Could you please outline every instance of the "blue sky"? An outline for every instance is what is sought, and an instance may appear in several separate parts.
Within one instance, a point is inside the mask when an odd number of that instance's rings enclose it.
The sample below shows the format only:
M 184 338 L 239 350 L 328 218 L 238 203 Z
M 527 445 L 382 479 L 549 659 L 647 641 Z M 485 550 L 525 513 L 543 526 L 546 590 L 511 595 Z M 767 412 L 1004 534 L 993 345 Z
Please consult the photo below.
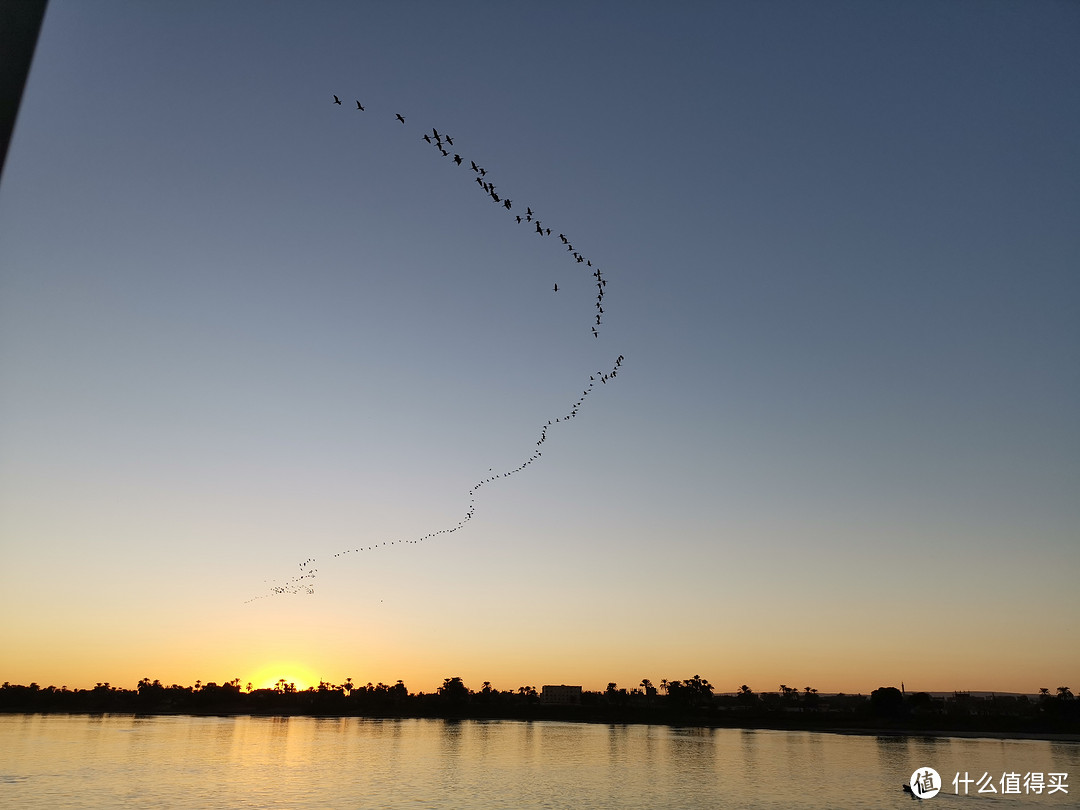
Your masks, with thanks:
M 1060 633 L 1078 606 L 1078 201 L 1077 6 L 1067 3 L 553 3 L 84 4 L 52 0 L 46 17 L 0 190 L 0 576 L 11 681 L 184 680 L 239 675 L 279 662 L 325 678 L 396 679 L 427 689 L 451 674 L 475 680 L 584 683 L 706 676 L 724 690 L 806 679 L 820 689 L 866 690 L 902 677 L 925 687 L 1037 691 L 1080 670 Z M 450 537 L 335 560 L 335 551 L 424 535 L 459 522 L 476 481 L 528 459 L 546 421 L 565 414 L 596 372 L 626 356 L 617 379 L 594 389 L 573 421 L 549 433 L 541 461 L 478 492 L 475 517 Z M 594 339 L 595 287 L 558 241 L 512 220 L 526 206 L 603 270 L 607 280 L 601 336 Z M 292 576 L 309 556 L 319 560 L 315 594 L 245 601 Z M 481 164 L 514 211 L 498 207 L 476 186 L 468 160 Z M 454 138 L 460 168 L 420 140 L 432 126 Z M 930 652 L 911 657 L 912 638 L 930 639 Z

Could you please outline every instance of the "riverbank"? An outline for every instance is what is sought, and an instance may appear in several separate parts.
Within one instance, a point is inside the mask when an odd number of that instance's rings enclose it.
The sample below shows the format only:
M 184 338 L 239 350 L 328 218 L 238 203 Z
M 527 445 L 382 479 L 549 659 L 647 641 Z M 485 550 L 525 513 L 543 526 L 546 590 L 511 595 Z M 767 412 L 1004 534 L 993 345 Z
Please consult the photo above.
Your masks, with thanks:
M 532 711 L 510 712 L 428 712 L 331 713 L 299 710 L 279 711 L 242 711 L 221 709 L 136 711 L 122 710 L 82 711 L 0 710 L 0 714 L 120 716 L 153 717 L 185 716 L 244 717 L 302 717 L 318 719 L 338 719 L 350 717 L 377 720 L 435 719 L 450 721 L 481 721 L 555 722 L 609 725 L 660 725 L 675 728 L 702 728 L 750 731 L 791 731 L 860 736 L 923 737 L 1013 740 L 1032 740 L 1080 744 L 1080 728 L 1002 728 L 987 724 L 977 728 L 939 723 L 932 727 L 921 724 L 903 724 L 895 722 L 879 725 L 867 724 L 865 718 L 822 718 L 818 721 L 774 717 L 708 718 L 685 716 L 628 716 L 621 714 L 572 711 L 581 707 L 554 707 L 534 706 Z

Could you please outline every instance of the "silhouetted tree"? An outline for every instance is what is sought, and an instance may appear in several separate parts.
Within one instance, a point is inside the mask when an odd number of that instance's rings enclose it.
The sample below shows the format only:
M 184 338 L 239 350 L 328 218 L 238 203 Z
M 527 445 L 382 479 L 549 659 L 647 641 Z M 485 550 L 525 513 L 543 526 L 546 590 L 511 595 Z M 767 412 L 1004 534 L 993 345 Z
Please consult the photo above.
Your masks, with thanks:
M 895 687 L 880 687 L 872 691 L 870 698 L 871 705 L 875 714 L 882 717 L 894 717 L 901 712 L 904 701 L 903 694 Z
M 668 703 L 674 710 L 700 710 L 712 705 L 713 686 L 699 675 L 695 675 L 691 678 L 683 681 L 673 680 L 668 681 Z
M 742 684 L 736 694 L 736 698 L 740 705 L 748 708 L 757 705 L 759 702 L 758 697 L 748 685 Z
M 469 699 L 469 691 L 460 677 L 454 677 L 452 678 L 445 678 L 442 686 L 438 687 L 437 692 L 446 702 L 452 705 L 464 704 Z

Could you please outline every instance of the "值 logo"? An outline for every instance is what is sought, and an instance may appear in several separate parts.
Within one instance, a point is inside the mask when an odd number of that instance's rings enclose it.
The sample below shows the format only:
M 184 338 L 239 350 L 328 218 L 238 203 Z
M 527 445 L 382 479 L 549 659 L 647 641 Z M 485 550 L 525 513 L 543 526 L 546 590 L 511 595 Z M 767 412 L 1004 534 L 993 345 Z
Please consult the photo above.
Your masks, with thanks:
M 941 778 L 937 771 L 931 768 L 926 767 L 918 769 L 912 774 L 909 782 L 912 793 L 916 796 L 922 799 L 927 799 L 936 796 L 942 787 L 942 783 Z

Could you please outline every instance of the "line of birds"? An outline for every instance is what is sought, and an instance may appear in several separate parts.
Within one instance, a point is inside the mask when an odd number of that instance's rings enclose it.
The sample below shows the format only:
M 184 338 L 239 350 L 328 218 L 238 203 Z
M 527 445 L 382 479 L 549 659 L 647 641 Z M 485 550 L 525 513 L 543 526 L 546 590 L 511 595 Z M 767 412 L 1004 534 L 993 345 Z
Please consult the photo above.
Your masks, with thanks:
M 532 208 L 527 206 L 524 216 L 519 213 L 513 213 L 513 203 L 510 198 L 499 194 L 494 183 L 486 180 L 487 170 L 473 160 L 469 160 L 470 168 L 475 174 L 475 181 L 484 192 L 498 205 L 512 214 L 517 224 L 533 223 L 537 234 L 543 236 L 551 236 L 553 232 L 550 227 L 543 227 L 543 223 L 538 219 Z M 563 233 L 558 233 L 558 238 L 567 249 L 575 263 L 583 265 L 583 269 L 591 272 L 597 288 L 595 322 L 591 327 L 591 333 L 594 338 L 600 337 L 598 327 L 602 326 L 604 290 L 607 282 L 599 268 L 594 266 L 590 259 L 575 249 L 569 238 Z M 432 127 L 430 135 L 425 131 L 421 139 L 432 146 L 458 166 L 464 165 L 465 160 L 460 153 L 452 153 L 444 146 L 455 146 L 451 136 Z M 405 117 L 397 112 L 394 119 L 405 125 Z M 357 110 L 363 112 L 367 109 L 356 99 Z M 334 104 L 341 105 L 341 99 L 333 94 Z M 553 291 L 559 292 L 558 283 L 554 282 Z
M 616 377 L 625 357 L 620 354 L 609 372 L 599 371 L 589 377 L 589 382 L 578 399 L 564 415 L 548 421 L 541 427 L 539 437 L 530 456 L 515 468 L 483 478 L 468 491 L 469 505 L 462 519 L 452 526 L 434 531 L 414 539 L 399 539 L 343 550 L 333 554 L 333 558 L 399 545 L 413 545 L 461 530 L 475 514 L 477 492 L 485 485 L 520 473 L 542 457 L 541 447 L 546 442 L 549 428 L 573 420 L 598 381 L 603 384 Z M 270 596 L 305 593 L 314 594 L 314 581 L 318 572 L 315 558 L 309 558 L 299 564 L 299 573 L 289 579 L 283 584 L 272 585 L 267 594 L 246 600 L 250 602 Z M 578 264 L 583 264 L 585 269 L 591 269 L 598 291 L 596 303 L 596 324 L 590 328 L 594 338 L 598 337 L 597 327 L 602 324 L 604 290 L 607 281 L 598 267 L 594 267 L 591 261 L 575 250 L 565 234 L 559 233 L 558 237 Z M 512 211 L 512 199 L 498 195 L 494 184 L 485 180 L 488 171 L 470 159 L 470 166 L 477 182 L 493 201 L 507 211 Z M 421 139 L 439 150 L 444 157 L 451 157 L 444 145 L 454 146 L 452 137 L 433 128 L 431 134 L 424 133 Z M 535 232 L 544 237 L 552 235 L 551 227 L 545 228 L 530 207 L 526 207 L 525 215 L 513 214 L 517 223 L 535 222 Z M 452 159 L 456 165 L 463 165 L 465 160 L 460 154 L 454 153 Z M 404 125 L 405 117 L 398 112 L 394 118 Z M 356 99 L 357 110 L 363 112 L 367 109 Z M 342 105 L 340 98 L 334 94 L 334 104 Z M 552 290 L 558 292 L 557 281 Z

